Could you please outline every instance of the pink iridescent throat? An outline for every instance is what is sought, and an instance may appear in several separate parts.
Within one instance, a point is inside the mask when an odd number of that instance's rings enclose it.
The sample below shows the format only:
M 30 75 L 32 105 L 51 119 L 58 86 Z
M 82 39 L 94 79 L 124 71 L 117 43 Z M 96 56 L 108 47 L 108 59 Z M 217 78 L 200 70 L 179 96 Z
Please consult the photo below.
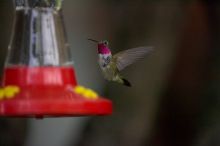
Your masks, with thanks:
M 110 54 L 111 52 L 107 45 L 106 45 L 102 43 L 101 43 L 99 44 L 98 45 L 98 53 L 101 54 Z

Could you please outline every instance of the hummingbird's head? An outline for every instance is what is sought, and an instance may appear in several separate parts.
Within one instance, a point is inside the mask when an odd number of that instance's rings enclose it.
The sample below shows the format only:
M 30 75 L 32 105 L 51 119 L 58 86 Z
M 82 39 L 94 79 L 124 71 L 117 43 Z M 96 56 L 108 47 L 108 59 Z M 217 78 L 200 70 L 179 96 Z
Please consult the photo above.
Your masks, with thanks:
M 101 41 L 94 40 L 92 39 L 87 39 L 89 40 L 97 43 L 98 45 L 98 53 L 101 54 L 111 54 L 111 52 L 108 46 L 108 44 L 109 44 L 107 40 Z
M 98 53 L 101 54 L 110 54 L 111 52 L 108 46 L 108 41 L 105 40 L 103 41 L 98 42 Z

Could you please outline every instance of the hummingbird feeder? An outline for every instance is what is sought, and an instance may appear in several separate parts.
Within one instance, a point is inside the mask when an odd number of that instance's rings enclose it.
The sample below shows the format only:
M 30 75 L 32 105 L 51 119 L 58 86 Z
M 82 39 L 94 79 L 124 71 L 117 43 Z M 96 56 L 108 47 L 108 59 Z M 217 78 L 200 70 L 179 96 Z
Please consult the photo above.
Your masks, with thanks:
M 71 62 L 70 51 L 67 41 L 61 13 L 61 0 L 15 0 L 15 17 L 13 33 L 11 39 L 5 64 L 3 76 L 2 87 L 0 90 L 0 116 L 19 117 L 35 117 L 39 118 L 46 117 L 80 116 L 101 115 L 108 115 L 112 113 L 112 103 L 107 99 L 101 97 L 93 90 L 78 85 L 76 80 L 74 68 Z

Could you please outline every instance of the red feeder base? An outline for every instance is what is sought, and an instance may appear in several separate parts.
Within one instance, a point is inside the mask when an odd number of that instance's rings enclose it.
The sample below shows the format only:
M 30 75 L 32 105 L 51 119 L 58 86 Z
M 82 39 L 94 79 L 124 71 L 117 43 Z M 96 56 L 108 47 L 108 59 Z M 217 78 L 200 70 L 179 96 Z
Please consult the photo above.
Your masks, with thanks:
M 85 98 L 85 97 L 74 92 L 74 88 L 77 84 L 75 78 L 74 71 L 72 67 L 31 67 L 33 68 L 25 67 L 18 67 L 14 68 L 7 68 L 5 69 L 3 85 L 4 87 L 11 85 L 20 87 L 20 91 L 12 98 L 8 99 L 0 100 L 0 116 L 31 117 L 39 117 L 37 118 L 48 116 L 58 117 L 63 116 L 79 116 L 102 115 L 108 115 L 112 113 L 112 105 L 111 101 L 102 98 L 92 99 Z

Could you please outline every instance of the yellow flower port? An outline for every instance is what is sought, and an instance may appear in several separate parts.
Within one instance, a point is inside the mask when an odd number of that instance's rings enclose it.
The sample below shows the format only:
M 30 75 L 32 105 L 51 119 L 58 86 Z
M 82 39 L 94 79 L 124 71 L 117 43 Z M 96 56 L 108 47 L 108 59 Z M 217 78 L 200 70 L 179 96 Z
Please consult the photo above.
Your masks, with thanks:
M 98 94 L 94 91 L 90 89 L 86 88 L 82 86 L 77 86 L 75 87 L 74 88 L 74 92 L 81 95 L 87 99 L 94 99 L 92 100 L 98 99 Z
M 7 86 L 5 87 L 0 89 L 0 100 L 7 99 L 11 99 L 11 98 L 15 97 L 16 94 L 20 92 L 20 88 L 17 86 Z

